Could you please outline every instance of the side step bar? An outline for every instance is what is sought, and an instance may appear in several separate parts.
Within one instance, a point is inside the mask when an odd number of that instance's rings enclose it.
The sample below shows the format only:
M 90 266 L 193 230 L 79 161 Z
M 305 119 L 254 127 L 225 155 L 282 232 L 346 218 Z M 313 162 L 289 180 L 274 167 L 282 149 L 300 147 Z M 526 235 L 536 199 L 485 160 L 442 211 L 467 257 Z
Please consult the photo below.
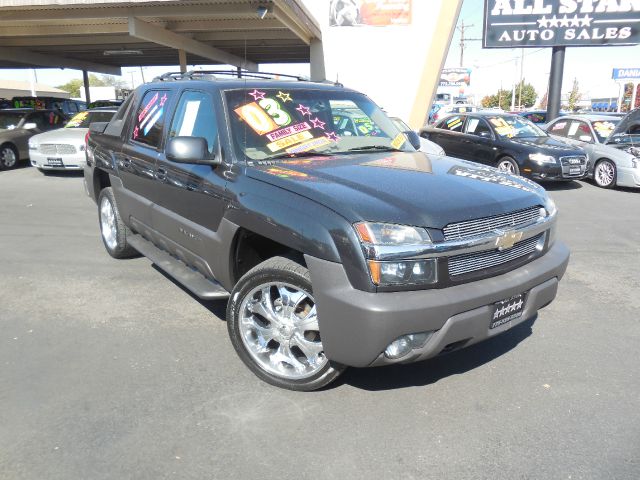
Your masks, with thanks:
M 180 260 L 172 256 L 137 234 L 127 236 L 128 243 L 157 266 L 198 297 L 205 300 L 222 299 L 229 297 L 229 293 L 218 283 L 208 279 L 197 271 L 192 269 Z

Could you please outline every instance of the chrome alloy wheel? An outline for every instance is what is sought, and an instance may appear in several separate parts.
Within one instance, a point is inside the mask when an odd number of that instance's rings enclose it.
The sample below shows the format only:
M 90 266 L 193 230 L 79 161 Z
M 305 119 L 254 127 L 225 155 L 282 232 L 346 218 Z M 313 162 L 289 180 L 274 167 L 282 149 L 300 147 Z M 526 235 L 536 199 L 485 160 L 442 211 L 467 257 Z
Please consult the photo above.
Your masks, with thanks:
M 4 147 L 0 152 L 0 163 L 6 168 L 11 168 L 15 165 L 17 160 L 15 152 L 11 147 Z
M 515 170 L 514 166 L 511 161 L 507 160 L 502 160 L 504 161 L 499 162 L 497 167 L 499 171 L 512 174 L 515 174 Z
M 595 179 L 598 185 L 605 187 L 610 186 L 614 180 L 615 176 L 615 171 L 614 167 L 612 163 L 608 161 L 600 161 L 596 167 L 595 172 Z
M 107 197 L 103 197 L 100 207 L 100 214 L 101 232 L 105 243 L 109 249 L 114 250 L 117 246 L 117 230 L 115 212 L 110 201 Z
M 266 283 L 255 288 L 243 299 L 239 312 L 240 316 L 239 328 L 242 341 L 253 359 L 261 368 L 274 375 L 289 379 L 297 380 L 310 377 L 323 368 L 328 361 L 324 354 L 320 338 L 316 306 L 312 296 L 299 288 L 285 283 Z

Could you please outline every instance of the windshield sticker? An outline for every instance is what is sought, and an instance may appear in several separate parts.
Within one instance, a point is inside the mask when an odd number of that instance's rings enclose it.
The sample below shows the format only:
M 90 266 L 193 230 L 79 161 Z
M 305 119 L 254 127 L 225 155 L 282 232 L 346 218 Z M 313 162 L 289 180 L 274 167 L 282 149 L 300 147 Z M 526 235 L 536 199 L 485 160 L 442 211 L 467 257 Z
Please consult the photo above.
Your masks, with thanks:
M 569 130 L 567 135 L 570 136 L 574 136 L 578 130 L 578 129 L 580 126 L 580 122 L 572 122 L 570 125 Z
M 289 114 L 281 108 L 280 104 L 275 100 L 268 98 L 263 98 L 257 104 L 264 109 L 272 118 L 277 125 L 281 127 L 291 124 L 291 118 Z
M 304 152 L 327 145 L 333 143 L 329 138 L 325 137 L 319 137 L 305 142 L 293 147 L 287 148 L 286 151 L 288 153 L 297 153 Z
M 400 149 L 403 144 L 405 143 L 406 139 L 406 137 L 404 133 L 400 133 L 390 142 L 391 146 L 395 149 Z
M 302 123 L 295 124 L 266 134 L 266 137 L 272 142 L 284 137 L 286 137 L 303 131 L 310 130 L 312 127 L 306 122 L 300 122 Z
M 266 145 L 271 152 L 275 152 L 281 150 L 285 148 L 301 142 L 305 140 L 309 140 L 313 138 L 313 135 L 307 131 L 303 131 L 290 136 L 285 137 L 275 141 Z
M 325 135 L 328 139 L 334 141 L 338 141 L 338 135 L 333 131 L 328 131 L 330 132 L 326 132 Z
M 88 115 L 88 111 L 84 111 L 77 114 L 70 120 L 69 120 L 65 126 L 65 128 L 75 128 L 79 126 L 86 118 Z
M 155 94 L 145 106 L 138 116 L 138 122 L 141 122 L 147 115 L 158 99 L 159 95 L 157 91 Z
M 299 105 L 296 109 L 302 115 L 311 117 L 311 113 L 310 109 L 307 106 L 300 104 Z
M 510 138 L 515 135 L 515 131 L 514 127 L 510 125 L 502 118 L 493 118 L 489 120 L 494 126 L 497 133 L 502 136 L 506 136 Z
M 562 129 L 566 126 L 566 122 L 558 122 L 552 126 L 552 131 L 560 130 Z
M 285 92 L 278 91 L 278 94 L 275 96 L 278 98 L 284 103 L 285 103 L 288 101 L 293 101 L 289 93 Z
M 254 99 L 254 101 L 264 99 L 266 93 L 264 92 L 259 91 L 256 89 L 255 88 L 253 92 L 249 92 L 248 95 L 252 96 Z
M 462 123 L 462 121 L 460 117 L 454 117 L 446 121 L 448 128 L 451 129 L 453 129 L 461 125 Z
M 610 122 L 603 121 L 599 121 L 592 124 L 597 133 L 604 138 L 607 138 L 615 128 L 615 124 Z
M 278 128 L 278 126 L 268 114 L 255 102 L 249 103 L 239 107 L 234 110 L 255 132 L 261 135 L 272 131 Z
M 315 128 L 316 128 L 324 130 L 326 128 L 324 127 L 326 122 L 321 121 L 320 119 L 316 117 L 317 118 L 311 119 L 310 119 L 314 129 Z

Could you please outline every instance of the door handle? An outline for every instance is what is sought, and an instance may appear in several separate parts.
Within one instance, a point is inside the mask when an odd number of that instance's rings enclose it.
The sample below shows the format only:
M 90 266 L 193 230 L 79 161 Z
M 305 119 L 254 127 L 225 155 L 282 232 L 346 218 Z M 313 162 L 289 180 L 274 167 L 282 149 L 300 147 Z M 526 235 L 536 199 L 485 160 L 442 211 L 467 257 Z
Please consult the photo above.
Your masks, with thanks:
M 163 181 L 165 180 L 167 176 L 167 172 L 166 170 L 162 168 L 158 168 L 155 175 L 157 180 Z

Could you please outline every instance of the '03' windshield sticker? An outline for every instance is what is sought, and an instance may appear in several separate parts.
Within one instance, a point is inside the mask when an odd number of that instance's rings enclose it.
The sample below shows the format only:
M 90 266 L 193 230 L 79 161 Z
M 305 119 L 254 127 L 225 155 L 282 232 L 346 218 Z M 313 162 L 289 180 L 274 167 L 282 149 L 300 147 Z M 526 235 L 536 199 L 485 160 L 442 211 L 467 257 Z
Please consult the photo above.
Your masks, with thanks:
M 272 131 L 278 128 L 278 126 L 268 114 L 255 102 L 249 103 L 239 107 L 234 110 L 255 132 L 261 135 Z
M 301 122 L 266 134 L 266 137 L 272 142 L 284 137 L 286 137 L 303 131 L 310 130 L 312 127 L 306 122 Z
M 263 98 L 257 104 L 264 109 L 272 118 L 275 123 L 280 127 L 281 127 L 291 124 L 291 117 L 286 111 L 282 109 L 280 105 L 276 100 L 269 98 Z
M 291 146 L 306 140 L 309 140 L 313 138 L 312 134 L 308 131 L 303 131 L 290 136 L 285 137 L 268 144 L 267 143 L 267 147 L 271 152 L 275 152 Z

